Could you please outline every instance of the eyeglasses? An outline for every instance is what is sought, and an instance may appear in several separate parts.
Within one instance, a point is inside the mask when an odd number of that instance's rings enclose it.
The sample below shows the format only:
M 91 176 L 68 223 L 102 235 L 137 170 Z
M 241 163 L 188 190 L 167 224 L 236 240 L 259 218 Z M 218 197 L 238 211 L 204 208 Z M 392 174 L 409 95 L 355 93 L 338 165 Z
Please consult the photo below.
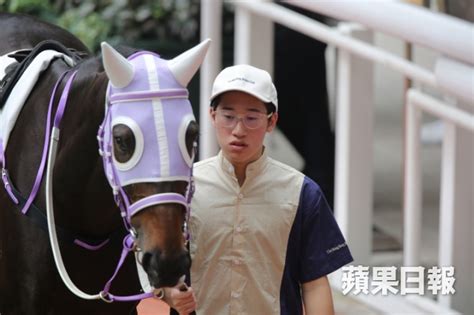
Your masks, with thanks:
M 266 115 L 263 113 L 257 112 L 253 113 L 249 113 L 239 117 L 239 116 L 235 114 L 231 111 L 223 110 L 216 110 L 216 123 L 220 126 L 231 129 L 235 128 L 235 127 L 240 120 L 247 129 L 257 129 L 263 126 L 266 120 L 272 117 L 273 113 Z

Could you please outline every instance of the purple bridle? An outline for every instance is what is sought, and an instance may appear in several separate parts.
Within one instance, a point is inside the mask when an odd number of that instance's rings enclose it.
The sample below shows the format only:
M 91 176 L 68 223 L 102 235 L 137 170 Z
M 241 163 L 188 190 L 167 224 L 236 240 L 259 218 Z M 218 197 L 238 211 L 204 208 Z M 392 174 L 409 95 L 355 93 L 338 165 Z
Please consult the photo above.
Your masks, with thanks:
M 168 69 L 166 60 L 161 59 L 158 55 L 146 52 L 139 52 L 127 58 L 134 65 L 135 75 L 133 79 L 125 88 L 115 88 L 110 82 L 107 90 L 106 113 L 104 120 L 98 131 L 99 152 L 103 158 L 104 169 L 116 202 L 119 207 L 127 229 L 131 229 L 130 218 L 145 208 L 161 204 L 173 203 L 182 205 L 186 208 L 185 232 L 188 239 L 187 222 L 189 215 L 189 206 L 193 193 L 193 184 L 192 169 L 195 153 L 195 143 L 191 155 L 187 152 L 185 135 L 187 128 L 191 122 L 195 121 L 191 106 L 188 100 L 188 91 L 179 84 Z M 155 194 L 131 204 L 123 186 L 146 182 L 161 182 L 165 181 L 184 181 L 188 183 L 186 195 L 171 192 Z M 121 163 L 115 159 L 113 149 L 113 127 L 119 124 L 126 125 L 133 133 L 136 145 L 135 151 L 129 161 Z

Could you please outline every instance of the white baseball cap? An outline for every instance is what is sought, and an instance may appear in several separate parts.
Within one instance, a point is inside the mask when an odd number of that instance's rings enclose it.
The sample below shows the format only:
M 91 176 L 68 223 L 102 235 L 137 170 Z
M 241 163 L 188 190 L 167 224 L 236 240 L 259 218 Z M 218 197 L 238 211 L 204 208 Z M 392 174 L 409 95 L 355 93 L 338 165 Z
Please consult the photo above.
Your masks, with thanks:
M 210 99 L 210 102 L 219 95 L 225 92 L 232 91 L 241 91 L 252 95 L 265 103 L 272 103 L 278 112 L 278 105 L 277 92 L 270 75 L 267 71 L 248 65 L 243 64 L 228 67 L 224 69 L 219 73 L 214 82 Z

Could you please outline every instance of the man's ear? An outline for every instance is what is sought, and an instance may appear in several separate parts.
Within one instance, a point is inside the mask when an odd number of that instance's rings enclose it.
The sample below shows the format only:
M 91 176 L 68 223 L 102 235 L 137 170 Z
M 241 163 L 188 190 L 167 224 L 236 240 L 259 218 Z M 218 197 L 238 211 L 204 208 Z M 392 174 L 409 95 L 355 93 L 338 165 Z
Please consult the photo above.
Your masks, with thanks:
M 274 112 L 272 116 L 271 118 L 270 116 L 269 122 L 267 128 L 267 132 L 271 132 L 276 126 L 278 119 L 278 112 Z
M 209 109 L 209 113 L 211 122 L 213 125 L 214 126 L 215 126 L 215 122 L 216 112 L 213 107 L 210 106 Z

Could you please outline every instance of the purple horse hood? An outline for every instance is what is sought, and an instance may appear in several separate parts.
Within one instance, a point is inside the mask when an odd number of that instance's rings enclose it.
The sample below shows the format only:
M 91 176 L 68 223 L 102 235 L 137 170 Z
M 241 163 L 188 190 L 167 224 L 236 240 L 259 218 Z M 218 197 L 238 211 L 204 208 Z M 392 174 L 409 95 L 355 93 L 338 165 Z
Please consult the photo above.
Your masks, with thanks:
M 185 132 L 190 122 L 195 120 L 190 103 L 187 98 L 187 91 L 176 80 L 168 68 L 166 61 L 151 53 L 140 53 L 132 56 L 128 59 L 134 66 L 136 74 L 132 81 L 125 88 L 115 88 L 109 84 L 110 119 L 106 123 L 106 137 L 111 136 L 113 127 L 119 124 L 124 124 L 132 130 L 135 138 L 135 149 L 131 159 L 124 163 L 118 162 L 115 158 L 113 159 L 120 185 L 124 186 L 139 182 L 173 181 L 180 180 L 188 181 L 190 169 L 193 157 L 189 155 L 185 143 Z M 163 92 L 150 95 L 150 91 Z M 120 96 L 129 98 L 122 101 Z
M 111 47 L 103 47 L 104 65 L 110 80 L 107 92 L 106 116 L 99 132 L 99 143 L 104 159 L 104 168 L 110 184 L 116 194 L 126 185 L 145 182 L 182 181 L 190 182 L 194 151 L 190 154 L 186 146 L 186 131 L 190 123 L 195 120 L 188 97 L 187 84 L 201 63 L 209 45 L 208 40 L 172 60 L 161 59 L 158 55 L 150 52 L 135 53 L 126 60 L 115 51 L 107 52 Z M 127 161 L 119 162 L 114 155 L 113 142 L 113 128 L 118 125 L 124 125 L 132 131 L 135 145 L 133 153 Z M 129 218 L 139 210 L 127 213 Z

